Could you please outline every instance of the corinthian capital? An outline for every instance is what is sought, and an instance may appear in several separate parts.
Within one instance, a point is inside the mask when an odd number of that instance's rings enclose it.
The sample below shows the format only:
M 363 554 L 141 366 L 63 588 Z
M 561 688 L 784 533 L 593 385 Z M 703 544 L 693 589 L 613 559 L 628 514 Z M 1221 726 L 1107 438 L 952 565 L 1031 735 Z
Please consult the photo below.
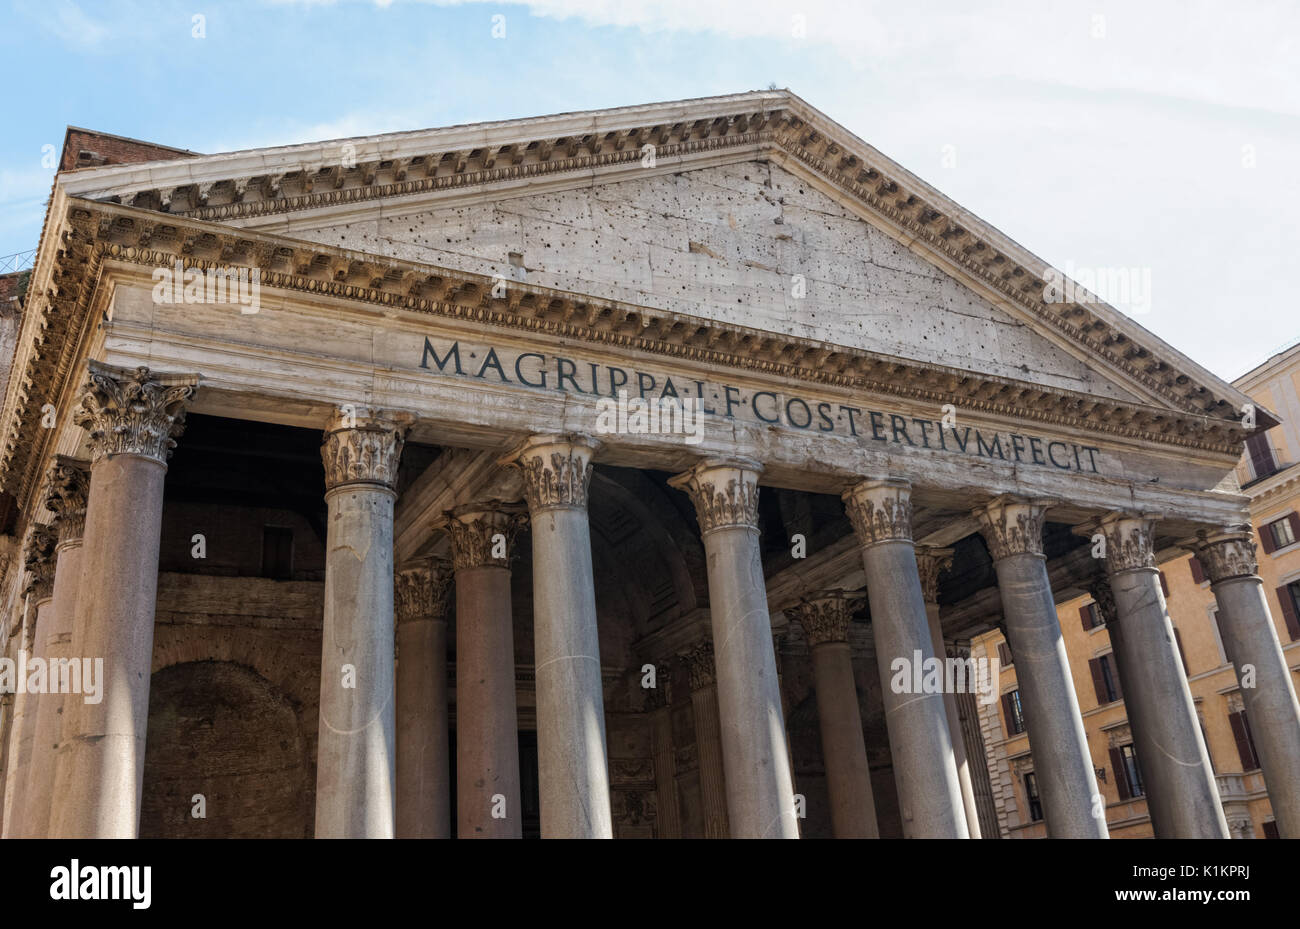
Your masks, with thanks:
M 354 484 L 380 485 L 391 490 L 395 488 L 398 465 L 406 433 L 413 418 L 408 414 L 373 410 L 363 407 L 344 406 L 339 408 L 326 426 L 321 449 L 327 490 Z
M 503 504 L 498 501 L 464 505 L 447 512 L 443 524 L 450 537 L 455 569 L 459 570 L 486 566 L 509 568 L 515 537 L 528 518 L 520 506 Z
M 1126 571 L 1155 567 L 1155 537 L 1154 532 L 1155 518 L 1115 512 L 1086 525 L 1079 530 L 1080 534 L 1100 532 L 1105 539 L 1105 557 L 1107 568 L 1112 575 Z
M 97 461 L 106 456 L 129 454 L 145 457 L 165 464 L 176 444 L 175 438 L 183 431 L 186 404 L 194 397 L 201 379 L 197 374 L 158 374 L 143 366 L 133 369 L 111 366 L 91 359 L 79 409 L 74 414 L 74 422 L 88 430 L 92 460 Z
M 842 494 L 849 518 L 860 543 L 867 546 L 882 542 L 912 540 L 912 504 L 910 498 L 910 483 L 901 479 L 864 480 Z
M 502 465 L 519 468 L 524 478 L 525 494 L 530 511 L 534 513 L 549 508 L 572 508 L 583 509 L 587 507 L 589 485 L 593 467 L 590 460 L 601 445 L 596 439 L 577 434 L 546 436 L 533 436 L 500 461 Z
M 1043 555 L 1043 541 L 1042 536 L 1047 508 L 1052 501 L 1022 498 L 1008 494 L 996 498 L 985 505 L 976 509 L 974 513 L 980 524 L 981 532 L 995 561 L 1017 554 Z
M 855 606 L 855 599 L 842 590 L 832 590 L 818 593 L 802 601 L 789 611 L 789 615 L 801 624 L 811 648 L 826 643 L 842 642 L 847 643 L 849 625 Z
M 24 549 L 24 567 L 28 576 L 28 581 L 23 594 L 30 596 L 33 603 L 39 603 L 52 597 L 55 574 L 56 555 L 55 551 L 58 541 L 58 534 L 52 525 L 35 524 L 30 531 Z
M 924 600 L 930 603 L 937 603 L 939 576 L 952 567 L 954 550 L 950 548 L 939 548 L 929 545 L 916 546 L 916 558 Z
M 704 639 L 680 654 L 686 664 L 688 672 L 690 690 L 695 691 L 715 683 L 716 677 L 713 646 L 711 640 Z
M 1249 577 L 1259 573 L 1254 535 L 1248 524 L 1237 527 L 1230 527 L 1218 532 L 1199 531 L 1195 539 L 1182 543 L 1183 547 L 1193 552 L 1199 560 L 1212 584 L 1239 577 Z
M 450 566 L 442 559 L 427 558 L 410 563 L 395 572 L 394 583 L 396 622 L 401 623 L 419 620 L 443 620 L 446 612 L 448 593 L 452 576 Z
M 57 455 L 49 474 L 45 503 L 45 507 L 55 514 L 54 524 L 57 528 L 59 545 L 65 545 L 78 542 L 83 538 L 89 489 L 89 462 L 67 456 Z
M 694 505 L 702 534 L 725 528 L 758 528 L 758 480 L 763 465 L 748 459 L 706 459 L 688 471 L 669 479 L 669 485 L 686 492 Z

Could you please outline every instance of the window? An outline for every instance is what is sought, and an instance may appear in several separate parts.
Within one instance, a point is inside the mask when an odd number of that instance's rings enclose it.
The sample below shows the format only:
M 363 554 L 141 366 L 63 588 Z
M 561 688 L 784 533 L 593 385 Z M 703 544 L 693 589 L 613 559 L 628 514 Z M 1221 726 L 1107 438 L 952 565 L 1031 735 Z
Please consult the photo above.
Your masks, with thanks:
M 1250 455 L 1251 467 L 1256 479 L 1260 479 L 1275 473 L 1278 469 L 1268 442 L 1266 430 L 1249 437 L 1246 441 L 1246 447 Z
M 1002 698 L 1007 732 L 1009 737 L 1025 732 L 1023 712 L 1018 689 L 1004 694 Z
M 1279 839 L 1280 835 L 1276 821 L 1265 821 L 1262 825 L 1265 839 Z
M 1099 705 L 1105 705 L 1120 700 L 1123 696 L 1113 654 L 1107 654 L 1091 660 L 1089 664 L 1093 680 L 1096 697 Z
M 1111 762 L 1115 775 L 1115 781 L 1122 801 L 1145 795 L 1139 764 L 1134 746 L 1130 743 L 1110 749 Z
M 1080 607 L 1080 617 L 1084 630 L 1090 630 L 1104 626 L 1104 624 L 1098 603 L 1093 602 Z
M 289 528 L 264 525 L 261 576 L 277 580 L 292 580 L 293 531 Z
M 1030 820 L 1034 822 L 1042 821 L 1043 817 L 1041 805 L 1035 776 L 1033 772 L 1029 772 L 1024 775 L 1024 785 L 1028 805 Z
M 1293 512 L 1284 517 L 1269 522 L 1264 525 L 1260 532 L 1261 541 L 1265 552 L 1270 554 L 1277 550 L 1294 544 L 1300 534 L 1300 518 Z
M 1135 797 L 1144 795 L 1144 791 L 1136 753 L 1133 744 L 1121 746 L 1120 750 L 1124 766 L 1124 775 L 1127 780 L 1131 795 Z
M 1258 759 L 1250 727 L 1245 710 L 1229 713 L 1230 726 L 1232 730 L 1241 762 L 1243 772 L 1259 769 Z
M 1006 641 L 1000 641 L 997 645 L 998 660 L 1001 667 L 1005 668 L 1013 666 L 1014 660 L 1009 645 Z
M 1277 588 L 1275 592 L 1279 602 L 1287 631 L 1291 641 L 1300 641 L 1300 579 Z

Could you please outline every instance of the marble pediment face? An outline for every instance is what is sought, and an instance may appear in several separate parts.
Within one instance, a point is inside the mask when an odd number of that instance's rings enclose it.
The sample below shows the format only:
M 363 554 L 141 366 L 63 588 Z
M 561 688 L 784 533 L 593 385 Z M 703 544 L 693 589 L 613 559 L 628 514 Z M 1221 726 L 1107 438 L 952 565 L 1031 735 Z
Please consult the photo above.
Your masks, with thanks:
M 341 224 L 295 221 L 291 233 L 295 238 L 557 289 L 908 359 L 1125 401 L 1138 400 L 1131 388 L 1111 379 L 1009 308 L 1001 307 L 805 179 L 771 162 L 754 160 L 539 193 L 477 198 L 473 202 L 423 206 L 403 213 L 401 202 L 378 203 L 368 215 L 351 215 Z

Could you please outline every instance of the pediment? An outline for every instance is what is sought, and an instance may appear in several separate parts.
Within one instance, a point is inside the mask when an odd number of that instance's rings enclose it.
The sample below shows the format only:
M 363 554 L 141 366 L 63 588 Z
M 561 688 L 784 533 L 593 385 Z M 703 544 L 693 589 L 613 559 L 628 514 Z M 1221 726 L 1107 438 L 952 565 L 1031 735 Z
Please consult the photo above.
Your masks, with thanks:
M 643 221 L 644 196 L 676 196 L 681 211 L 658 262 L 589 268 L 585 276 L 549 255 L 520 244 L 524 273 L 566 290 L 588 288 L 726 321 L 1220 420 L 1237 419 L 1248 398 L 1114 309 L 1093 298 L 1056 304 L 1045 300 L 1047 265 L 788 91 L 762 92 L 183 159 L 176 161 L 92 169 L 60 177 L 68 196 L 107 200 L 228 226 L 247 227 L 379 254 L 429 255 L 460 271 L 509 263 L 511 231 L 492 221 L 486 203 L 510 203 L 532 213 L 532 238 L 540 242 L 558 212 L 586 209 L 593 224 L 610 219 L 619 196 L 629 195 L 623 223 Z M 735 188 L 737 198 L 749 195 L 742 182 L 747 165 L 767 165 L 791 200 L 791 232 L 798 224 L 804 248 L 777 244 L 764 222 L 763 204 L 749 217 L 731 217 L 739 226 L 729 241 L 719 241 L 719 192 L 704 202 L 693 201 L 700 190 Z M 821 289 L 816 300 L 777 301 L 774 278 L 794 275 L 817 249 L 808 247 L 818 237 L 836 239 L 836 230 L 821 231 L 818 222 L 841 226 L 837 239 L 806 277 Z M 664 292 L 642 278 L 674 261 L 698 286 L 688 300 Z M 416 235 L 418 217 L 424 232 L 440 225 L 459 236 L 467 251 L 432 249 Z M 606 222 L 605 234 L 617 237 L 618 221 Z M 654 146 L 653 166 L 646 166 L 646 146 Z

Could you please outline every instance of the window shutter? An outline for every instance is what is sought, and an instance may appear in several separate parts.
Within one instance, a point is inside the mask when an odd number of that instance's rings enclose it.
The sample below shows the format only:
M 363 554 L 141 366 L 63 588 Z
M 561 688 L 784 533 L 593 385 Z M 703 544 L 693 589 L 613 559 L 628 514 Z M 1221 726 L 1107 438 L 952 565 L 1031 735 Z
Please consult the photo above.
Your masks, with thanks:
M 1293 538 L 1300 541 L 1300 514 L 1292 510 L 1287 517 L 1290 523 Z
M 1177 627 L 1173 627 L 1175 639 L 1185 676 L 1190 674 L 1181 638 L 1181 634 Z
M 1000 665 L 1004 668 L 1011 667 L 1014 662 L 1010 649 L 1006 642 L 999 642 L 997 646 Z
M 1257 433 L 1247 438 L 1246 445 L 1250 455 L 1252 468 L 1257 479 L 1266 477 L 1276 472 L 1277 467 L 1267 440 L 1267 430 Z
M 1122 701 L 1124 698 L 1118 668 L 1118 660 L 1113 652 L 1106 656 L 1103 656 L 1103 660 L 1108 664 L 1111 675 L 1112 682 L 1116 696 L 1116 700 Z
M 1264 552 L 1269 555 L 1276 550 L 1276 546 L 1270 522 L 1261 527 L 1259 534 Z
M 1003 709 L 1005 720 L 1005 726 L 1008 737 L 1016 735 L 1014 720 L 1015 722 L 1014 707 L 1011 693 L 1007 693 L 1002 696 Z
M 1244 711 L 1229 714 L 1230 723 L 1244 772 L 1259 768 L 1255 755 Z
M 1289 585 L 1284 585 L 1276 588 L 1276 595 L 1280 604 L 1288 633 L 1292 641 L 1300 640 L 1300 618 L 1297 614 L 1296 604 Z
M 1106 687 L 1101 665 L 1101 659 L 1089 659 L 1089 665 L 1098 705 L 1104 705 L 1110 702 Z
M 1194 554 L 1189 561 L 1189 566 L 1194 582 L 1199 585 L 1206 580 L 1203 568 L 1198 558 Z
M 1158 571 L 1162 592 L 1166 598 L 1169 596 L 1169 590 L 1167 580 L 1164 571 Z
M 1115 782 L 1119 792 L 1120 800 L 1127 800 L 1131 798 L 1131 791 L 1128 781 L 1128 777 L 1122 754 L 1119 748 L 1112 747 L 1109 751 L 1110 759 L 1114 775 Z
M 1080 619 L 1084 630 L 1088 631 L 1093 628 L 1092 613 L 1088 605 L 1084 605 L 1079 608 Z
M 1267 821 L 1262 824 L 1265 839 L 1279 839 L 1280 835 L 1276 821 Z

